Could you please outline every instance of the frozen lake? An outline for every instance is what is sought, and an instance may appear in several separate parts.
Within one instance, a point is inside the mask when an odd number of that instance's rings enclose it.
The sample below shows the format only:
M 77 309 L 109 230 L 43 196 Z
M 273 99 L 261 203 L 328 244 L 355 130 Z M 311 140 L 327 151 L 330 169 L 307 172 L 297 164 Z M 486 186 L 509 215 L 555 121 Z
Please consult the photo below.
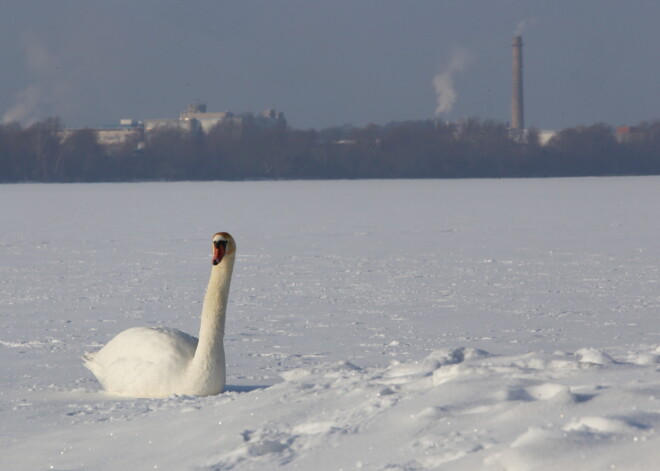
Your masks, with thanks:
M 0 185 L 0 453 L 12 461 L 9 469 L 234 469 L 438 469 L 563 469 L 580 458 L 580 469 L 650 469 L 660 458 L 656 429 L 660 424 L 658 361 L 660 354 L 660 177 L 579 179 L 236 182 L 42 185 Z M 85 351 L 97 349 L 122 330 L 136 325 L 169 326 L 197 335 L 200 307 L 210 270 L 210 238 L 216 231 L 231 231 L 238 245 L 225 337 L 228 392 L 214 398 L 172 398 L 161 400 L 121 400 L 105 395 L 79 359 Z

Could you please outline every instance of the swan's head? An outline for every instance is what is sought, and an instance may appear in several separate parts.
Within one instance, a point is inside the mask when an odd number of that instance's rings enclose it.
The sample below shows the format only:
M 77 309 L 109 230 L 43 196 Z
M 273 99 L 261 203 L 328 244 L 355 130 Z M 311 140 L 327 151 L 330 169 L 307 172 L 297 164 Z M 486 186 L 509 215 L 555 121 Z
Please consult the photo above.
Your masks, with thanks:
M 213 254 L 212 263 L 213 265 L 217 265 L 221 263 L 224 258 L 234 254 L 236 250 L 236 245 L 232 236 L 226 232 L 219 232 L 214 235 L 212 241 L 213 241 L 212 256 Z

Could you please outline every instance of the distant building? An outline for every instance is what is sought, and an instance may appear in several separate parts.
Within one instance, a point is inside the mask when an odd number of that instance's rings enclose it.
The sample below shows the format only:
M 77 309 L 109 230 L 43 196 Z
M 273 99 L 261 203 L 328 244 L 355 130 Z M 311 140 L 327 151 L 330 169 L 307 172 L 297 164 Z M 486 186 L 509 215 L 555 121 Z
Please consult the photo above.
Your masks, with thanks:
M 538 133 L 539 141 L 539 145 L 543 146 L 547 145 L 553 137 L 557 135 L 558 131 L 554 130 L 540 130 Z
M 180 121 L 190 121 L 194 120 L 198 122 L 202 131 L 208 134 L 211 129 L 217 125 L 225 125 L 232 126 L 236 129 L 240 130 L 249 123 L 261 128 L 280 126 L 286 127 L 286 120 L 283 113 L 269 108 L 256 117 L 249 113 L 236 115 L 230 111 L 220 112 L 208 112 L 205 103 L 194 103 L 178 116 Z
M 93 128 L 96 133 L 99 144 L 110 147 L 124 144 L 128 142 L 135 142 L 138 148 L 144 147 L 145 136 L 154 131 L 165 129 L 178 129 L 192 133 L 209 133 L 216 125 L 225 125 L 231 128 L 231 134 L 238 138 L 246 127 L 265 129 L 278 126 L 286 127 L 287 123 L 283 113 L 268 109 L 256 116 L 250 113 L 236 115 L 230 111 L 220 112 L 207 112 L 206 103 L 195 103 L 190 105 L 176 118 L 168 118 L 146 119 L 142 121 L 131 119 L 121 119 L 118 126 L 108 126 Z M 64 129 L 61 134 L 61 138 L 65 139 L 77 129 Z
M 129 142 L 134 142 L 137 144 L 144 141 L 144 134 L 142 124 L 136 120 L 130 119 L 121 119 L 118 127 L 113 127 L 109 126 L 95 129 L 97 136 L 98 143 L 105 146 L 119 146 Z
M 133 120 L 126 120 L 122 119 L 119 126 L 106 126 L 94 128 L 68 128 L 61 131 L 60 136 L 63 141 L 74 133 L 83 129 L 90 129 L 97 135 L 97 142 L 101 145 L 108 147 L 120 146 L 130 142 L 134 142 L 136 147 L 140 147 L 140 143 L 144 142 L 144 131 L 141 123 Z
M 286 126 L 286 120 L 283 112 L 277 112 L 276 110 L 269 108 L 261 113 L 259 118 L 264 124 L 273 126 L 285 124 Z
M 198 132 L 200 129 L 199 123 L 195 120 L 169 119 L 144 119 L 143 124 L 145 133 L 148 133 L 158 129 L 163 129 L 167 128 L 174 129 L 181 129 L 190 132 Z
M 104 129 L 96 129 L 97 139 L 98 143 L 105 146 L 116 146 L 124 144 L 132 140 L 138 142 L 143 140 L 143 133 L 141 128 L 134 127 L 136 128 Z
M 225 124 L 234 124 L 238 126 L 242 126 L 242 118 L 234 116 L 234 114 L 228 111 L 226 112 L 208 112 L 192 111 L 188 110 L 180 114 L 179 119 L 181 121 L 194 121 L 198 122 L 201 130 L 205 133 L 209 133 L 212 128 L 220 123 Z
M 640 134 L 638 127 L 628 126 L 620 126 L 615 129 L 615 138 L 618 143 L 626 143 L 633 142 L 639 138 Z
M 141 124 L 140 122 L 132 119 L 121 119 L 120 122 L 120 127 L 124 129 L 130 129 L 139 127 Z

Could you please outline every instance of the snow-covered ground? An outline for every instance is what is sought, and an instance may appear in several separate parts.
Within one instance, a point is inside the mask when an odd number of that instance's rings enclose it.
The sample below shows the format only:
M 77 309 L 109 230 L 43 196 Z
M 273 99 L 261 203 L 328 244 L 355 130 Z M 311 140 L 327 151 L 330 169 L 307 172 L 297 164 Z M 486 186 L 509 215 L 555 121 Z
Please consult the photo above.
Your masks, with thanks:
M 230 469 L 373 470 L 553 470 L 658 470 L 660 445 L 660 178 L 606 178 L 602 179 L 160 183 L 73 185 L 2 185 L 0 189 L 0 466 L 1 470 L 226 470 Z M 123 329 L 136 325 L 171 326 L 196 335 L 201 302 L 210 271 L 210 237 L 217 231 L 230 231 L 237 241 L 238 251 L 227 321 L 228 392 L 209 398 L 121 399 L 105 395 L 79 358 L 84 352 L 98 348 Z

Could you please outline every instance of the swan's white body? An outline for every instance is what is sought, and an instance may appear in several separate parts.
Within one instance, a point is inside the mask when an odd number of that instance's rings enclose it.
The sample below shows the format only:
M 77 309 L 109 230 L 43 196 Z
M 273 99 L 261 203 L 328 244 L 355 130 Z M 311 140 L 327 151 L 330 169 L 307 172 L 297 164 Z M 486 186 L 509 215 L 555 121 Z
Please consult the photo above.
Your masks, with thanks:
M 228 233 L 216 233 L 214 237 L 214 263 L 203 304 L 199 340 L 176 329 L 137 327 L 123 331 L 97 352 L 86 356 L 85 364 L 109 393 L 137 397 L 166 397 L 174 394 L 207 396 L 218 394 L 224 390 L 226 376 L 224 347 L 223 342 L 227 302 L 235 257 L 236 244 Z

